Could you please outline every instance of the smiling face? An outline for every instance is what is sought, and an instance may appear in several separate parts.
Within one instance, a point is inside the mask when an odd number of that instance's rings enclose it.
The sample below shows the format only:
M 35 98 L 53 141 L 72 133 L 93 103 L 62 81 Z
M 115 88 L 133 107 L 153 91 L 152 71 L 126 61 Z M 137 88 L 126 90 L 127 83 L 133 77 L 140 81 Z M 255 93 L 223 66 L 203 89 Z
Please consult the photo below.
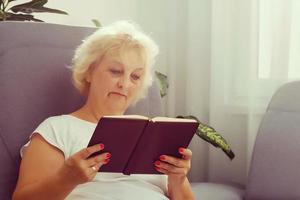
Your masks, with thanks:
M 90 84 L 88 95 L 88 100 L 93 106 L 93 107 L 98 109 L 98 111 L 105 115 L 118 115 L 123 114 L 128 107 L 136 98 L 142 88 L 143 81 L 145 72 L 145 68 L 141 58 L 134 50 L 129 50 L 121 56 L 111 55 L 106 55 L 102 58 L 100 62 L 96 63 L 92 66 L 86 79 Z

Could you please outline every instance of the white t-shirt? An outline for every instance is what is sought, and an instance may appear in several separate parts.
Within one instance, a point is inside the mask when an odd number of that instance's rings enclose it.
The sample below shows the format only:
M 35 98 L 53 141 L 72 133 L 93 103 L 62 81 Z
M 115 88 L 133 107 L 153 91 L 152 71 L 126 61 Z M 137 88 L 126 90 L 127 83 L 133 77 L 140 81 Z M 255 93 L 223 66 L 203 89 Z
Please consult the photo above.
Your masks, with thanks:
M 109 173 L 99 172 L 92 181 L 79 185 L 68 195 L 67 200 L 119 200 L 123 199 L 138 200 L 167 200 L 166 194 L 167 188 L 167 175 L 143 175 L 137 174 L 128 176 L 121 173 Z M 59 116 L 54 116 L 47 119 L 41 123 L 33 133 L 33 134 L 38 133 L 49 143 L 62 151 L 66 160 L 70 156 L 84 148 L 87 147 L 89 141 L 95 129 L 97 124 L 86 121 L 70 115 L 63 115 Z M 23 146 L 20 153 L 22 157 L 23 152 L 30 142 Z

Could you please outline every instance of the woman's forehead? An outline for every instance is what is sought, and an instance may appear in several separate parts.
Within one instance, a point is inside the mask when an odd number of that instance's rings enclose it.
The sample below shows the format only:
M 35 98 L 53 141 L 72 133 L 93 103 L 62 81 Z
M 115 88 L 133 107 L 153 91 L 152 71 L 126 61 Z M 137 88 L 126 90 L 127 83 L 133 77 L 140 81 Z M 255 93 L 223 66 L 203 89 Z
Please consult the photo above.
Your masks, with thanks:
M 135 68 L 144 68 L 145 66 L 145 61 L 142 56 L 137 53 L 138 52 L 131 51 L 127 51 L 122 53 L 116 54 L 106 54 L 104 58 L 110 63 L 118 64 L 120 65 L 127 66 L 131 66 Z

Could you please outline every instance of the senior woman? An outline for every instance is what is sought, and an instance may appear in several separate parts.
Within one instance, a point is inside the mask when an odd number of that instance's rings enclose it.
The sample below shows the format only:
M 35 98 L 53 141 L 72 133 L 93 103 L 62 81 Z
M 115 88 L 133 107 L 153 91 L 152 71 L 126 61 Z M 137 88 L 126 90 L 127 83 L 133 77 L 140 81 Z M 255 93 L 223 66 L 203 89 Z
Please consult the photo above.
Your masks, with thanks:
M 183 158 L 177 158 L 169 156 L 161 156 L 152 166 L 165 175 L 135 175 L 127 176 L 120 173 L 107 173 L 101 172 L 101 166 L 107 164 L 113 156 L 108 152 L 92 157 L 90 155 L 106 148 L 104 143 L 89 147 L 87 145 L 100 118 L 105 115 L 122 115 L 128 107 L 144 97 L 148 88 L 152 84 L 151 69 L 158 51 L 157 45 L 145 34 L 132 23 L 123 20 L 101 28 L 85 39 L 75 52 L 72 69 L 74 86 L 87 98 L 85 104 L 80 108 L 72 113 L 50 117 L 43 121 L 31 135 L 29 141 L 21 150 L 22 161 L 21 163 L 18 182 L 13 196 L 13 200 L 48 200 L 56 200 L 63 199 L 76 200 L 80 199 L 91 200 L 111 200 L 115 199 L 146 200 L 180 199 L 185 200 L 193 199 L 191 188 L 186 175 L 190 168 L 192 152 L 188 149 L 180 149 Z

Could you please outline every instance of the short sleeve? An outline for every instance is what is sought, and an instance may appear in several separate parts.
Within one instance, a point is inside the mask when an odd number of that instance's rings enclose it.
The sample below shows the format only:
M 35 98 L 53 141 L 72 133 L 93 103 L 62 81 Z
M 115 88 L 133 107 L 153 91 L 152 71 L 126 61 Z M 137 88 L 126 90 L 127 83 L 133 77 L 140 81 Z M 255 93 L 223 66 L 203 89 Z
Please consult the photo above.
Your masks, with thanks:
M 51 145 L 61 150 L 64 154 L 65 156 L 65 151 L 63 138 L 59 133 L 59 131 L 56 131 L 59 129 L 59 125 L 55 117 L 50 117 L 43 121 L 32 133 L 29 138 L 29 141 L 21 148 L 20 153 L 21 157 L 23 157 L 23 154 L 26 149 L 30 144 L 32 137 L 35 134 L 39 134 Z

